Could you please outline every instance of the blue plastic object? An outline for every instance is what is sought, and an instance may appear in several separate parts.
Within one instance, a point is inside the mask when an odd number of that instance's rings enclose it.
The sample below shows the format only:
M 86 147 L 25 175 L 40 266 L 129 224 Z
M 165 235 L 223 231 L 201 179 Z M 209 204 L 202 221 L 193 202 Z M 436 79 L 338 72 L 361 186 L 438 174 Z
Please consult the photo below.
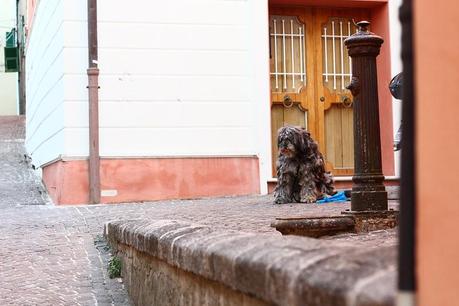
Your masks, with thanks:
M 328 197 L 326 197 L 320 200 L 316 201 L 317 204 L 321 204 L 335 202 L 344 202 L 349 201 L 349 198 L 347 198 L 343 190 L 333 195 Z

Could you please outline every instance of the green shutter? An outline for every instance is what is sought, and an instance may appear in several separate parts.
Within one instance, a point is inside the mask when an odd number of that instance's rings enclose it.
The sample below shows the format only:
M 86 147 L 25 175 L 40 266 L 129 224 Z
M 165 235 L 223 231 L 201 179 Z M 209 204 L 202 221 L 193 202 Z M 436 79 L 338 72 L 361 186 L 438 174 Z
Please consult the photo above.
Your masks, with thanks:
M 6 47 L 5 46 L 4 51 L 5 72 L 17 72 L 18 70 L 18 48 L 16 47 Z
M 16 32 L 13 28 L 11 32 L 6 32 L 6 47 L 16 47 Z

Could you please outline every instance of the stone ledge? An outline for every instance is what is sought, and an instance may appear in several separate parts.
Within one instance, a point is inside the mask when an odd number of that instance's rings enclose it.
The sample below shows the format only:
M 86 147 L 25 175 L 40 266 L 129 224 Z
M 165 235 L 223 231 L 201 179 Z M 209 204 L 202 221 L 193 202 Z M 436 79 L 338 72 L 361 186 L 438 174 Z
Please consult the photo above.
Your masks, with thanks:
M 167 220 L 152 221 L 136 220 L 108 222 L 105 226 L 105 235 L 115 250 L 120 245 L 125 245 L 166 262 L 170 265 L 224 285 L 228 287 L 275 305 L 304 305 L 337 306 L 341 305 L 358 306 L 385 306 L 394 305 L 396 277 L 396 246 L 385 246 L 365 249 L 341 242 L 293 236 L 280 236 L 269 234 L 246 233 L 231 231 L 214 230 L 208 227 L 181 221 Z

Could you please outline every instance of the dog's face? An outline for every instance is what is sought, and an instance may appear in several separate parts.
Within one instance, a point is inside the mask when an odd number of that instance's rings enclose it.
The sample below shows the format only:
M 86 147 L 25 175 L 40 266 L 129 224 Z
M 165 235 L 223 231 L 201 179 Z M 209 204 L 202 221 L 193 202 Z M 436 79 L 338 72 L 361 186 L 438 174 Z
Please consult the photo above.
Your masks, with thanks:
M 302 133 L 308 133 L 301 129 L 294 127 L 290 126 L 286 126 L 279 129 L 278 134 L 278 144 L 279 154 L 291 158 L 298 154 L 300 152 L 305 150 L 305 145 Z

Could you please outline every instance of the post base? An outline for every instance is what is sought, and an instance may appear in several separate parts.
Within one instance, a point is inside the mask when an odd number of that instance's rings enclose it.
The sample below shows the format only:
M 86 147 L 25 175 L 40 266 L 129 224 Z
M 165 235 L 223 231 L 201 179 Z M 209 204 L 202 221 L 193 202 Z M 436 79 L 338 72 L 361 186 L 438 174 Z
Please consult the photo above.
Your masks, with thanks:
M 348 216 L 353 218 L 355 224 L 354 227 L 354 231 L 357 233 L 363 233 L 378 230 L 383 230 L 392 228 L 396 227 L 399 223 L 399 211 L 391 210 L 386 211 L 348 211 L 342 212 L 343 215 Z
M 324 236 L 332 236 L 341 233 L 348 232 L 352 232 L 355 226 L 355 222 L 352 216 L 328 216 L 326 217 L 312 217 L 298 218 L 294 217 L 290 218 L 278 218 L 270 225 L 283 234 L 284 235 L 294 235 L 318 238 Z
M 390 210 L 386 211 L 362 211 L 358 212 L 352 211 L 346 211 L 337 216 L 311 217 L 306 217 L 278 218 L 270 225 L 284 235 L 294 235 L 318 238 L 325 236 L 331 236 L 346 233 L 364 233 L 372 231 L 390 229 L 396 227 L 399 222 L 399 211 Z
M 383 190 L 369 191 L 368 190 L 362 191 L 355 190 L 354 187 L 351 194 L 351 211 L 388 211 L 388 200 L 387 193 L 382 185 Z

